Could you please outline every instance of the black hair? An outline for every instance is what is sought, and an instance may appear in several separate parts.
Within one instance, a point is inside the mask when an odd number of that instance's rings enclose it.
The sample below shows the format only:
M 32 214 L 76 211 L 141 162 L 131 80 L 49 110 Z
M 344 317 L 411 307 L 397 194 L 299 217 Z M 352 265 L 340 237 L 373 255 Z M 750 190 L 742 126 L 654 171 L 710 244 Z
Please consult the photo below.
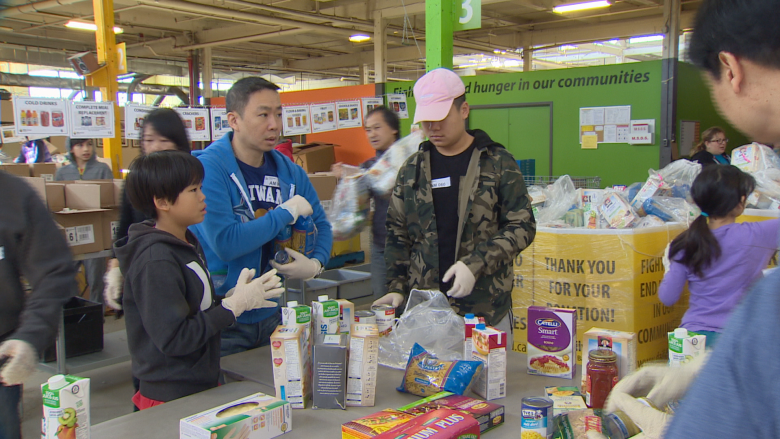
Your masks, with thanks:
M 175 203 L 179 196 L 188 186 L 202 182 L 204 175 L 204 168 L 200 161 L 190 154 L 175 150 L 166 150 L 138 156 L 131 164 L 126 180 L 126 190 L 128 198 L 134 208 L 142 212 L 148 217 L 157 218 L 157 211 L 154 200 L 156 198 L 165 200 L 171 203 Z
M 465 94 L 463 94 L 453 100 L 453 104 L 456 108 L 458 111 L 466 101 L 466 97 Z
M 720 68 L 719 53 L 724 51 L 766 67 L 780 68 L 780 6 L 776 0 L 707 0 L 700 5 L 694 23 L 694 30 L 690 43 L 688 57 L 694 65 L 709 72 L 716 79 L 720 79 Z
M 364 120 L 367 121 L 369 117 L 375 114 L 381 114 L 385 122 L 392 130 L 396 131 L 396 140 L 399 140 L 401 136 L 400 125 L 400 120 L 398 116 L 395 112 L 384 106 L 380 106 L 374 108 L 367 113 L 366 114 Z
M 702 270 L 710 265 L 717 258 L 721 255 L 721 250 L 717 240 L 708 225 L 708 218 L 721 218 L 726 217 L 742 202 L 742 198 L 751 194 L 755 188 L 756 182 L 752 176 L 730 165 L 705 166 L 695 179 L 691 188 L 691 197 L 703 213 L 693 221 L 688 229 L 672 241 L 669 254 L 670 259 L 682 251 L 683 255 L 679 262 L 688 267 L 698 276 L 702 278 Z
M 141 140 L 143 143 L 144 129 L 148 123 L 159 135 L 168 139 L 176 145 L 176 149 L 183 152 L 191 153 L 191 146 L 184 123 L 179 115 L 175 110 L 166 108 L 158 108 L 147 114 L 143 120 L 141 131 Z
M 89 138 L 79 138 L 81 139 L 73 138 L 69 138 L 68 141 L 67 148 L 68 146 L 68 151 L 71 151 L 74 146 L 88 141 L 89 141 L 93 140 Z M 41 143 L 43 143 L 42 140 Z
M 268 90 L 277 91 L 281 88 L 273 83 L 261 77 L 245 77 L 235 82 L 229 90 L 226 96 L 226 112 L 234 112 L 242 116 L 251 95 L 258 91 Z

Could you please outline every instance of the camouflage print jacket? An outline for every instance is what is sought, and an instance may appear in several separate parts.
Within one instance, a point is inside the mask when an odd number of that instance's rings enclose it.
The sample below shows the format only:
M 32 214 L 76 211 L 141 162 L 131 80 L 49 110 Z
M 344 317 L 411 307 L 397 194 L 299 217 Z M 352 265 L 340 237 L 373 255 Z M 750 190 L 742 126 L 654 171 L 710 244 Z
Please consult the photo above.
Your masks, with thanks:
M 489 325 L 496 325 L 511 308 L 511 293 L 513 286 L 513 259 L 532 242 L 537 231 L 527 190 L 520 170 L 513 156 L 501 145 L 493 141 L 481 130 L 468 130 L 475 138 L 475 148 L 466 174 L 461 181 L 458 203 L 459 218 L 457 258 L 469 268 L 476 278 L 473 293 L 461 299 L 450 299 L 451 306 L 461 315 L 471 312 L 484 317 Z M 385 258 L 388 268 L 388 291 L 408 295 L 411 289 L 439 289 L 440 278 L 448 267 L 439 267 L 438 251 L 439 237 L 437 233 L 431 184 L 430 154 L 431 142 L 423 142 L 420 150 L 411 156 L 400 169 L 390 202 L 387 218 L 388 233 L 385 250 Z

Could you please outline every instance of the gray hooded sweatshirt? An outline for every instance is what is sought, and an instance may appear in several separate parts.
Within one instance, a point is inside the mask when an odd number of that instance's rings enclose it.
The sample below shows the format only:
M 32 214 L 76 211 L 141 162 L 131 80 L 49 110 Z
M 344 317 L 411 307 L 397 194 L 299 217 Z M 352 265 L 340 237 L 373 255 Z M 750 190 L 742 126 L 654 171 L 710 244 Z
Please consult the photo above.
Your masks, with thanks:
M 113 179 L 113 175 L 108 165 L 97 160 L 96 154 L 93 154 L 92 156 L 86 164 L 83 175 L 80 174 L 76 162 L 71 153 L 69 153 L 68 156 L 71 162 L 70 164 L 63 166 L 56 171 L 55 179 L 56 181 L 87 180 L 94 180 Z

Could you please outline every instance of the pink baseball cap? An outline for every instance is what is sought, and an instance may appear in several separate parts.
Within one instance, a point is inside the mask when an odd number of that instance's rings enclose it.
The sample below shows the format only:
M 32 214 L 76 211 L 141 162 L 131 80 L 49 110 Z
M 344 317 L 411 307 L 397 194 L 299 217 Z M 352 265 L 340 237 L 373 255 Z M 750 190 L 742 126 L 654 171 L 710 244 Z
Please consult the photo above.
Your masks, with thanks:
M 418 80 L 414 86 L 414 95 L 416 102 L 416 107 L 413 124 L 422 121 L 440 121 L 446 118 L 455 99 L 465 94 L 465 87 L 459 76 L 452 71 L 445 68 L 438 68 L 428 72 Z

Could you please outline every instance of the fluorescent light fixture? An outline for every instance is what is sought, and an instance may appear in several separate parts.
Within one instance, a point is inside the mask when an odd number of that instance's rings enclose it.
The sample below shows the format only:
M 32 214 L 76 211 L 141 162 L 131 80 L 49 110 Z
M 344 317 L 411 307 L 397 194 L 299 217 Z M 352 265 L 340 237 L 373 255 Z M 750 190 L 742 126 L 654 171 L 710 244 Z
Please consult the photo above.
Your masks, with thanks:
M 663 35 L 651 35 L 649 36 L 637 37 L 629 39 L 629 44 L 636 44 L 649 42 L 662 41 L 664 37 Z
M 349 37 L 349 41 L 352 42 L 359 43 L 367 41 L 371 39 L 372 38 L 368 35 L 364 34 L 354 34 Z
M 564 46 L 560 46 L 560 50 L 565 51 L 574 50 L 578 49 L 578 47 L 574 45 L 562 45 Z
M 560 5 L 553 8 L 553 12 L 558 13 L 565 13 L 586 10 L 607 7 L 611 6 L 610 2 L 606 0 L 599 0 L 593 1 L 580 3 Z
M 9 32 L 13 32 L 14 30 L 13 28 L 5 26 L 0 26 L 0 31 Z
M 97 31 L 97 25 L 93 23 L 89 23 L 71 20 L 64 25 L 69 28 L 85 30 L 93 31 Z M 119 34 L 123 33 L 123 29 L 115 26 L 113 29 L 115 34 Z

